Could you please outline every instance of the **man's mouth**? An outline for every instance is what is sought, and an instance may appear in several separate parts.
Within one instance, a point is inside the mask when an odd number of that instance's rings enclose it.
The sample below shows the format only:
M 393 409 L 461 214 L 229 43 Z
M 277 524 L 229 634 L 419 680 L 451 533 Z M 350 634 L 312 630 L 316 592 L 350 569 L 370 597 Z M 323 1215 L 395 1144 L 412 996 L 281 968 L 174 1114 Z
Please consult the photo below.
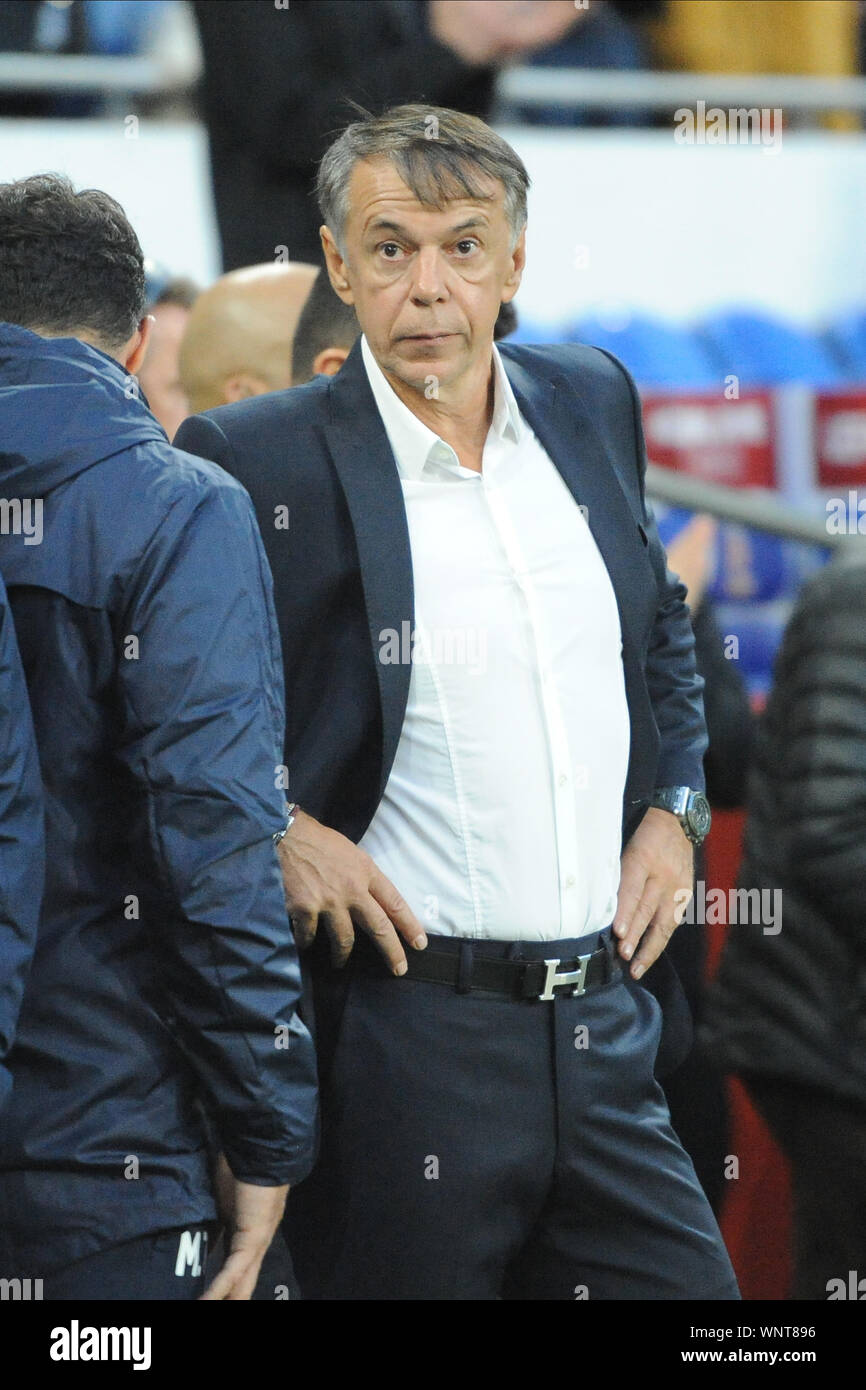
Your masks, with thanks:
M 435 342 L 443 340 L 455 335 L 445 332 L 440 333 L 425 333 L 410 335 L 404 335 L 403 340 L 414 341 L 424 341 Z

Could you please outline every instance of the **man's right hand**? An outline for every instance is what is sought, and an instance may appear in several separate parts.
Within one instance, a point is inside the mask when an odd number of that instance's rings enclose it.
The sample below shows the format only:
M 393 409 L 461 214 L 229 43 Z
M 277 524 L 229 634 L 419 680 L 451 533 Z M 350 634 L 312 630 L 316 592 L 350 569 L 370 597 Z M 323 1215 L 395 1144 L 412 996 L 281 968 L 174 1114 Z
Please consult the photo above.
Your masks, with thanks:
M 285 896 L 299 950 L 309 946 L 321 925 L 330 937 L 332 962 L 337 966 L 344 965 L 353 947 L 356 927 L 365 931 L 374 941 L 394 975 L 404 975 L 408 967 L 400 937 L 415 949 L 422 949 L 428 944 L 424 929 L 392 883 L 379 870 L 370 856 L 347 838 L 298 809 L 291 827 L 278 844 Z

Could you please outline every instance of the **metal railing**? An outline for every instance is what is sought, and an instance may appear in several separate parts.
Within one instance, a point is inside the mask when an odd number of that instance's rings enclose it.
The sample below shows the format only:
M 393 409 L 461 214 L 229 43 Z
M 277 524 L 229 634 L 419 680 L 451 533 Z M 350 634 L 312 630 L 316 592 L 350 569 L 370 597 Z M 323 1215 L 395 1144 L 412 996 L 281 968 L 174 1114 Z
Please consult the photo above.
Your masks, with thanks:
M 713 484 L 650 463 L 647 468 L 646 491 L 653 500 L 701 513 L 791 540 L 801 541 L 837 552 L 858 544 L 863 547 L 866 536 L 855 533 L 832 534 L 827 530 L 826 520 L 807 513 L 768 493 Z
M 170 95 L 188 88 L 191 84 L 187 73 L 152 57 L 144 56 L 116 57 L 101 55 L 59 55 L 0 52 L 0 92 L 65 94 Z
M 497 80 L 497 97 L 504 103 L 519 106 L 539 106 L 582 107 L 623 111 L 636 108 L 659 110 L 693 106 L 698 99 L 710 106 L 741 108 L 782 108 L 788 112 L 866 111 L 866 77 L 821 77 L 767 74 L 723 74 L 693 72 L 628 71 L 617 69 L 583 69 L 522 66 L 501 71 Z
M 615 110 L 644 109 L 658 110 L 692 105 L 699 99 L 710 105 L 733 107 L 781 107 L 789 111 L 812 112 L 839 110 L 866 111 L 866 77 L 822 77 L 768 74 L 727 74 L 517 66 L 499 71 L 496 92 L 501 102 L 524 106 L 550 105 Z M 20 92 L 167 95 L 190 89 L 195 79 L 188 69 L 155 56 L 64 55 L 0 52 L 0 92 Z

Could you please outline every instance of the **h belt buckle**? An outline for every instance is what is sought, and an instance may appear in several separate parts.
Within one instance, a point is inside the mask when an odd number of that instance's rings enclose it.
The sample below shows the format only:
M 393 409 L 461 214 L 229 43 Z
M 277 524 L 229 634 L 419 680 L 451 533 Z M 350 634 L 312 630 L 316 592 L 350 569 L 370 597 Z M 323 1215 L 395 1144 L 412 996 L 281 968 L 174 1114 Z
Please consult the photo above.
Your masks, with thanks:
M 556 973 L 562 959 L 555 959 L 545 960 L 546 972 L 544 983 L 544 990 L 536 997 L 543 1002 L 555 999 L 554 991 L 558 986 L 572 984 L 576 987 L 571 991 L 573 996 L 579 996 L 585 993 L 585 978 L 589 962 L 592 957 L 592 953 L 577 957 L 578 969 L 568 972 Z

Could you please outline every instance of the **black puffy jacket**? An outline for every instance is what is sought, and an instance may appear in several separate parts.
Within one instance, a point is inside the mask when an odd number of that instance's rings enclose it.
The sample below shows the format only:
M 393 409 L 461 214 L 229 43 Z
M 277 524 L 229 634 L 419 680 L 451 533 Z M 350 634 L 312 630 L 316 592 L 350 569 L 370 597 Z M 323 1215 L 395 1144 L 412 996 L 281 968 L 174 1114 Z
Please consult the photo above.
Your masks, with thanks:
M 710 994 L 702 1033 L 722 1067 L 737 1074 L 781 1080 L 866 1105 L 866 560 L 861 558 L 832 564 L 807 583 L 791 619 L 777 659 L 774 684 L 756 736 L 740 887 L 781 891 L 781 917 L 778 932 L 762 923 L 729 925 L 720 970 Z

